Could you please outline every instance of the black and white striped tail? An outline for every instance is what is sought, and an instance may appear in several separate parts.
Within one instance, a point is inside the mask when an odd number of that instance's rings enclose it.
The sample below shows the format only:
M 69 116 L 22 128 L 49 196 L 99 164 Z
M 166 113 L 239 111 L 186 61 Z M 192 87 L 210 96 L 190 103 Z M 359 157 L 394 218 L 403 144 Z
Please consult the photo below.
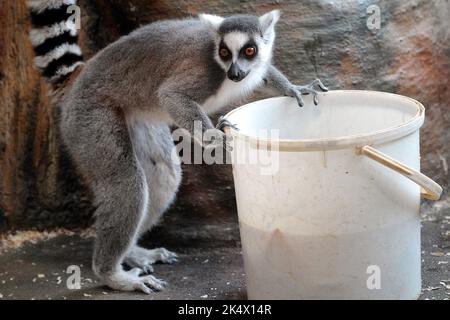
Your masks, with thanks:
M 28 0 L 27 2 L 30 13 L 32 24 L 32 29 L 30 33 L 30 39 L 36 55 L 34 62 L 36 66 L 40 69 L 43 75 L 53 84 L 57 84 L 63 81 L 79 66 L 83 64 L 83 58 L 80 47 L 78 45 L 78 38 L 77 29 L 73 19 L 70 18 L 74 13 L 68 8 L 76 4 L 76 0 Z

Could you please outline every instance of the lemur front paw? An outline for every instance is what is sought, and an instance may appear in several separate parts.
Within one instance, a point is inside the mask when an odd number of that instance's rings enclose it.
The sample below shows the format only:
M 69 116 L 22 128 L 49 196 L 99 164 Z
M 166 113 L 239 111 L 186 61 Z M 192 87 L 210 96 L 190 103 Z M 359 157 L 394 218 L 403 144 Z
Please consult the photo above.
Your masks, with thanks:
M 205 132 L 205 135 L 203 143 L 204 148 L 209 150 L 210 149 L 222 148 L 228 152 L 232 152 L 233 148 L 231 144 L 233 140 L 233 137 L 229 135 L 225 134 L 225 133 L 218 129 L 210 129 Z
M 108 276 L 102 277 L 105 282 L 107 286 L 113 289 L 123 291 L 141 291 L 147 294 L 150 294 L 156 291 L 160 291 L 164 289 L 168 283 L 151 275 L 139 276 L 144 272 L 139 268 L 134 268 L 126 272 L 122 270 Z
M 322 82 L 318 79 L 315 79 L 314 81 L 309 84 L 304 86 L 300 86 L 294 85 L 289 89 L 288 95 L 294 97 L 297 101 L 300 107 L 304 107 L 304 102 L 302 96 L 301 98 L 302 93 L 303 95 L 312 94 L 313 96 L 313 100 L 315 105 L 318 105 L 319 101 L 318 100 L 318 93 L 319 93 L 315 88 L 316 85 L 322 92 L 324 92 L 328 91 L 328 88 L 324 86 Z

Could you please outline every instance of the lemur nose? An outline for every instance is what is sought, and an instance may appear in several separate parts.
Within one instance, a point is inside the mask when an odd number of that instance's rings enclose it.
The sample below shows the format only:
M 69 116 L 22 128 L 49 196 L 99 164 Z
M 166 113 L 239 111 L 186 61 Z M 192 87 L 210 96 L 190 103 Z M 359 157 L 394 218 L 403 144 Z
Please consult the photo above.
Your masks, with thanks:
M 241 70 L 234 64 L 233 63 L 228 71 L 228 78 L 233 81 L 237 82 L 242 80 L 245 76 L 245 72 Z
M 235 72 L 234 74 L 230 74 L 229 77 L 230 80 L 234 81 L 238 82 L 237 81 L 241 80 L 241 76 L 237 73 L 237 75 Z

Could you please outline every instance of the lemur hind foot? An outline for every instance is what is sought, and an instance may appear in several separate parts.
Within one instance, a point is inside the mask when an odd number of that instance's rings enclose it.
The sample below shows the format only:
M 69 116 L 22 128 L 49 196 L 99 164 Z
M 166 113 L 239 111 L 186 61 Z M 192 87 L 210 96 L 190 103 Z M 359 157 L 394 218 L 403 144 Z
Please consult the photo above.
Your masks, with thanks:
M 137 268 L 141 269 L 144 273 L 149 274 L 154 272 L 152 265 L 159 262 L 169 264 L 175 263 L 178 261 L 178 257 L 176 253 L 170 251 L 164 248 L 147 249 L 134 245 L 127 253 L 124 259 L 123 263 L 131 268 Z
M 150 294 L 156 291 L 160 291 L 165 288 L 167 284 L 166 282 L 151 275 L 140 275 L 144 273 L 142 269 L 138 268 L 134 268 L 128 271 L 121 270 L 107 276 L 102 279 L 109 287 L 116 290 L 125 291 L 141 291 L 147 294 Z

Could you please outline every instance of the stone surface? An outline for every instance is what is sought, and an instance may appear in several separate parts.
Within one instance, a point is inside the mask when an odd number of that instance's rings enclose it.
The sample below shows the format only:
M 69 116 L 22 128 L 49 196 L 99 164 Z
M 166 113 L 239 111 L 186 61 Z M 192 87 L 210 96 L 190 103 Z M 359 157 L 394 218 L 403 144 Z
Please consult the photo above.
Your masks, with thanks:
M 161 227 L 157 228 L 142 241 L 146 247 L 164 247 L 177 253 L 180 259 L 178 263 L 171 265 L 155 264 L 155 275 L 169 282 L 167 290 L 149 296 L 136 292 L 127 293 L 112 291 L 98 283 L 91 270 L 92 238 L 80 237 L 79 235 L 63 236 L 29 245 L 0 254 L 0 295 L 5 299 L 161 299 L 245 299 L 244 273 L 236 217 L 229 215 L 225 218 L 213 217 L 199 219 L 191 216 L 173 216 L 169 215 Z M 81 271 L 81 290 L 68 290 L 66 284 L 69 274 L 65 272 L 70 265 L 79 266 Z

